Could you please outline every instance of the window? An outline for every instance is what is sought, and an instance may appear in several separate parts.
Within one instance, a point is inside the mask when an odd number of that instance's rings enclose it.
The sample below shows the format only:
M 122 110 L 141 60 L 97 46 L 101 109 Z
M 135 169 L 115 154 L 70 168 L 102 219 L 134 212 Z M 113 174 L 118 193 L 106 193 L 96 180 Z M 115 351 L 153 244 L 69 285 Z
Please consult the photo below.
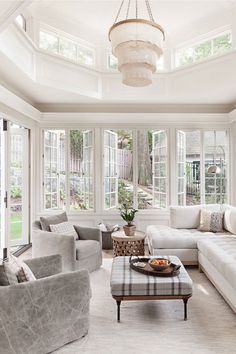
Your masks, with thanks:
M 192 205 L 201 203 L 201 188 L 200 179 L 201 181 L 200 172 L 200 159 L 201 139 L 201 135 L 200 131 L 196 130 L 190 131 L 182 131 L 178 130 L 177 133 L 177 183 L 178 205 Z
M 25 17 L 21 14 L 17 16 L 15 20 L 16 22 L 19 26 L 20 27 L 26 32 L 26 22 Z
M 133 144 L 132 131 L 126 130 L 105 130 L 104 133 L 104 209 L 107 210 L 115 208 L 125 203 L 132 207 L 133 204 L 133 192 L 134 188 L 133 181 Z
M 204 146 L 205 168 L 205 203 L 227 203 L 227 157 L 228 153 L 227 144 L 227 131 L 205 131 L 204 134 Z M 209 166 L 216 166 L 219 168 L 218 173 L 209 173 Z
M 94 50 L 80 45 L 77 42 L 65 37 L 60 36 L 55 33 L 42 30 L 40 30 L 39 37 L 39 47 L 44 50 L 48 51 L 52 53 L 60 55 L 66 58 L 81 64 L 88 66 L 93 66 L 95 63 L 95 54 Z
M 137 143 L 138 147 L 137 156 L 138 154 L 138 187 L 137 191 L 138 201 L 138 209 L 163 208 L 167 208 L 167 135 L 166 131 L 162 130 L 157 131 L 153 130 L 139 130 Z
M 117 70 L 118 70 L 118 60 L 111 52 L 107 57 L 107 65 L 108 69 Z M 157 62 L 157 71 L 162 71 L 164 68 L 164 58 L 162 55 Z
M 231 31 L 226 31 L 228 32 L 222 33 L 214 37 L 188 47 L 180 48 L 176 50 L 175 55 L 175 66 L 178 67 L 196 62 L 211 57 L 215 55 L 219 55 L 223 54 L 232 49 L 232 35 Z
M 66 201 L 66 188 L 65 173 L 66 169 L 65 162 L 65 130 L 45 130 L 44 133 L 44 209 L 64 209 Z
M 116 57 L 112 54 L 110 53 L 108 56 L 108 69 L 117 70 L 118 68 L 118 61 Z
M 70 174 L 69 178 L 70 184 L 70 210 L 92 210 L 94 207 L 94 190 L 93 167 L 93 132 L 90 130 L 70 130 Z
M 177 187 L 178 205 L 191 205 L 205 203 L 227 203 L 227 177 L 228 141 L 227 132 L 223 130 L 219 131 L 205 131 L 201 132 L 197 130 L 189 131 L 185 131 L 177 130 Z M 211 173 L 208 168 L 212 166 L 218 167 L 217 173 Z M 203 156 L 201 156 L 201 148 L 203 151 Z
M 70 130 L 68 135 L 69 145 L 69 150 L 67 154 L 67 134 L 65 130 L 44 130 L 44 180 L 43 184 L 44 194 L 44 209 L 48 210 L 53 209 L 68 209 L 72 211 L 79 210 L 92 210 L 94 206 L 93 156 L 93 132 L 90 130 Z

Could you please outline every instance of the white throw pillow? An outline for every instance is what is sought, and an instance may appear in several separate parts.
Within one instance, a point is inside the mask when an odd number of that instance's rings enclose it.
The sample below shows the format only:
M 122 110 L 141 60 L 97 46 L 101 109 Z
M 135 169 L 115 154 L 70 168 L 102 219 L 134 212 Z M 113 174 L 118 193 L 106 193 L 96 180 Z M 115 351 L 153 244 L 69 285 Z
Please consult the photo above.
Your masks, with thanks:
M 75 230 L 74 226 L 69 222 L 63 222 L 58 224 L 50 225 L 50 228 L 51 232 L 55 232 L 56 233 L 65 235 L 70 236 L 74 236 L 75 240 L 78 240 L 78 235 L 76 231 Z
M 231 233 L 236 235 L 236 208 L 231 207 L 225 211 L 224 218 L 224 225 L 225 229 Z
M 172 228 L 181 229 L 194 229 L 198 227 L 200 222 L 200 211 L 202 206 L 201 205 L 198 205 L 194 206 L 182 206 L 170 207 L 170 225 Z

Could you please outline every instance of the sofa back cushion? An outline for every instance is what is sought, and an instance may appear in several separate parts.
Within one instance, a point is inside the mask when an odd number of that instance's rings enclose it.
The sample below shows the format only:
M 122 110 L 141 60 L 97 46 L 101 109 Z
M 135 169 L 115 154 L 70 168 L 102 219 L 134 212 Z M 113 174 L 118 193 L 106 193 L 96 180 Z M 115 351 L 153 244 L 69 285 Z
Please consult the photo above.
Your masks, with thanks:
M 198 227 L 200 223 L 200 211 L 202 207 L 201 205 L 197 205 L 195 206 L 182 206 L 170 207 L 170 226 L 173 228 L 180 229 L 193 229 L 198 228 Z
M 50 228 L 50 225 L 61 224 L 59 223 L 67 222 L 68 220 L 66 212 L 62 212 L 64 213 L 49 216 L 47 217 L 40 217 L 41 226 L 42 230 L 51 232 Z
M 230 207 L 225 211 L 224 218 L 224 228 L 231 233 L 236 235 L 236 208 L 234 207 Z
M 204 205 L 182 206 L 174 206 L 170 207 L 170 226 L 173 228 L 182 229 L 196 229 L 199 227 L 200 223 L 200 212 L 202 208 L 217 211 L 221 211 L 221 205 L 217 204 L 204 204 Z

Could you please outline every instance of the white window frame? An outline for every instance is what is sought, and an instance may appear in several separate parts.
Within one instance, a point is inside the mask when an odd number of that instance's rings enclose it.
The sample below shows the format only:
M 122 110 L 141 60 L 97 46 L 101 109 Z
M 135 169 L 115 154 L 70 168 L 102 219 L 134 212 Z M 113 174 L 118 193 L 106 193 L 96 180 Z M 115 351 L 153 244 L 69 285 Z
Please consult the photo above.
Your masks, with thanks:
M 40 188 L 41 192 L 40 203 L 40 211 L 44 213 L 51 214 L 55 213 L 55 210 L 60 211 L 65 211 L 71 215 L 76 215 L 79 213 L 94 214 L 97 209 L 96 206 L 96 187 L 95 172 L 94 174 L 95 168 L 95 128 L 88 129 L 88 126 L 74 126 L 72 125 L 68 127 L 58 126 L 59 127 L 51 126 L 45 126 L 40 129 L 41 143 L 40 151 L 41 161 L 41 166 L 42 170 L 40 177 Z M 70 172 L 70 131 L 77 130 L 84 132 L 88 130 L 92 132 L 93 150 L 93 189 L 94 187 L 93 196 L 93 209 L 75 211 L 70 209 L 70 180 L 69 176 Z M 61 130 L 65 131 L 65 191 L 66 197 L 65 204 L 65 208 L 55 209 L 46 209 L 44 201 L 44 130 Z
M 40 24 L 38 32 L 38 49 L 50 55 L 58 57 L 78 65 L 80 65 L 87 68 L 95 68 L 96 66 L 97 59 L 96 58 L 96 50 L 94 46 L 93 46 L 89 43 L 83 40 L 61 31 L 57 29 L 41 23 Z M 40 47 L 40 32 L 44 32 L 57 37 L 58 39 L 58 53 L 55 53 L 51 51 L 44 49 Z M 60 39 L 62 38 L 72 42 L 77 45 L 76 46 L 76 60 L 69 58 L 65 56 L 60 53 Z M 93 54 L 93 64 L 90 65 L 82 63 L 78 60 L 78 49 L 79 47 L 91 51 Z
M 180 69 L 184 67 L 189 66 L 205 61 L 209 60 L 216 57 L 219 57 L 228 53 L 233 50 L 233 32 L 231 26 L 226 26 L 225 28 L 217 29 L 219 30 L 204 35 L 176 47 L 173 51 L 173 63 L 174 69 Z M 184 50 L 192 47 L 194 48 L 201 44 L 208 41 L 212 42 L 211 43 L 211 55 L 205 58 L 200 59 L 196 59 L 196 61 L 193 57 L 193 62 L 180 65 L 177 65 L 177 52 L 180 50 Z M 214 54 L 213 51 L 213 40 L 226 34 L 228 33 L 232 36 L 231 37 L 232 48 L 225 52 L 220 54 Z
M 200 186 L 201 184 L 200 191 L 200 203 L 205 205 L 205 151 L 204 132 L 209 131 L 225 131 L 227 138 L 226 144 L 227 148 L 226 161 L 227 166 L 226 167 L 227 179 L 226 190 L 227 200 L 227 204 L 230 204 L 232 199 L 231 194 L 231 188 L 230 179 L 231 173 L 230 166 L 230 162 L 232 158 L 231 155 L 231 139 L 230 130 L 227 126 L 217 127 L 215 129 L 210 127 L 204 127 L 206 128 L 192 126 L 192 128 L 188 127 L 178 126 L 180 127 L 175 127 L 175 146 L 176 152 L 175 175 L 176 180 L 178 175 L 177 166 L 178 163 L 177 158 L 177 134 L 179 130 L 186 132 L 196 130 L 200 132 Z M 178 206 L 178 188 L 177 183 L 175 183 L 174 194 L 172 192 L 171 199 L 172 199 L 171 203 Z

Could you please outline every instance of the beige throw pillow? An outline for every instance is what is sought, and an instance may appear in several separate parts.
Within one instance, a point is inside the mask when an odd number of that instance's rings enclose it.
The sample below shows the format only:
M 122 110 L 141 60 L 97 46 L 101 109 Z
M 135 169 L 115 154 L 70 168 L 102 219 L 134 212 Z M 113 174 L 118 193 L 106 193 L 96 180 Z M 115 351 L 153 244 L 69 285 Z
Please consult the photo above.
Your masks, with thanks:
M 198 230 L 202 231 L 215 232 L 222 232 L 223 230 L 223 223 L 224 213 L 222 212 L 218 212 L 206 209 L 201 209 L 200 216 L 200 226 L 199 224 Z
M 69 222 L 63 222 L 63 223 L 52 225 L 50 225 L 51 232 L 53 232 L 69 236 L 74 236 L 75 240 L 78 240 L 78 235 L 76 231 L 75 230 L 74 226 Z

